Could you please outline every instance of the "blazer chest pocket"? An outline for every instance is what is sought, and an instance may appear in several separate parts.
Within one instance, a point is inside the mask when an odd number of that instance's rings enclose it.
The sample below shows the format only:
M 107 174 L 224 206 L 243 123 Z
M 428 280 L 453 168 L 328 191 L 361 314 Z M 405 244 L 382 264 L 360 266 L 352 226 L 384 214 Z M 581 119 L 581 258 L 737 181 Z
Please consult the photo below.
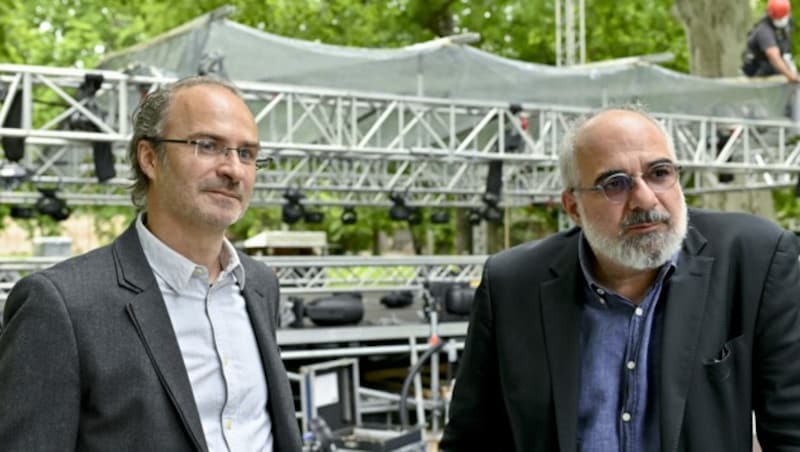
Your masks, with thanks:
M 703 363 L 709 378 L 714 381 L 722 381 L 728 379 L 736 366 L 736 357 L 740 354 L 743 347 L 744 335 L 732 339 L 722 345 L 722 347 L 717 351 L 716 355 L 705 359 Z

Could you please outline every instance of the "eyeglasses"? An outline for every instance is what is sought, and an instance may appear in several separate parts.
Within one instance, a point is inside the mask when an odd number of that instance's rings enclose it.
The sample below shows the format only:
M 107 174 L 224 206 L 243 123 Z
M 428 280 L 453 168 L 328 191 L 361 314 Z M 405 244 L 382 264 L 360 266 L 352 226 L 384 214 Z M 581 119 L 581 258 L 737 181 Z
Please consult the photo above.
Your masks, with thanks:
M 572 192 L 588 191 L 602 192 L 609 201 L 613 203 L 622 203 L 626 202 L 635 184 L 634 179 L 636 176 L 621 172 L 610 175 L 597 184 L 591 187 L 581 188 L 571 188 Z M 653 165 L 640 175 L 642 179 L 653 192 L 663 192 L 674 186 L 678 179 L 680 168 L 681 167 L 671 162 L 661 162 Z
M 209 138 L 199 139 L 172 139 L 157 137 L 145 137 L 143 138 L 156 144 L 167 143 L 185 144 L 194 146 L 195 156 L 211 160 L 218 160 L 222 157 L 227 158 L 232 151 L 236 154 L 241 164 L 249 166 L 255 166 L 260 169 L 268 164 L 272 159 L 268 156 L 264 156 L 259 159 L 260 147 L 253 145 L 249 145 L 237 147 L 227 147 L 221 142 L 217 140 Z

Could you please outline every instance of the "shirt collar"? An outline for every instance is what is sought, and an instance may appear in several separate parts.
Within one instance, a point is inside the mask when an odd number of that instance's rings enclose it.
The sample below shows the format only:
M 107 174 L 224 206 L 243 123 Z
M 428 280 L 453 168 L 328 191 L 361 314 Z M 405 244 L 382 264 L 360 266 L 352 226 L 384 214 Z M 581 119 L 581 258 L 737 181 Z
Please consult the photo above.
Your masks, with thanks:
M 208 270 L 205 266 L 196 264 L 164 243 L 150 231 L 144 224 L 144 217 L 146 213 L 142 212 L 137 217 L 135 225 L 144 253 L 154 273 L 176 291 L 182 291 L 193 277 L 202 275 L 207 278 Z M 244 289 L 245 279 L 245 273 L 237 252 L 228 239 L 224 238 L 219 258 L 223 269 L 219 277 L 220 280 L 228 275 L 233 275 L 241 289 Z
M 578 250 L 580 266 L 585 280 L 589 286 L 593 291 L 599 288 L 603 288 L 607 293 L 611 291 L 597 283 L 591 270 L 591 264 L 595 258 L 592 250 L 588 243 L 582 230 L 581 229 L 579 240 Z M 665 280 L 676 268 L 680 250 L 677 250 L 670 258 L 667 262 L 660 267 L 656 282 Z

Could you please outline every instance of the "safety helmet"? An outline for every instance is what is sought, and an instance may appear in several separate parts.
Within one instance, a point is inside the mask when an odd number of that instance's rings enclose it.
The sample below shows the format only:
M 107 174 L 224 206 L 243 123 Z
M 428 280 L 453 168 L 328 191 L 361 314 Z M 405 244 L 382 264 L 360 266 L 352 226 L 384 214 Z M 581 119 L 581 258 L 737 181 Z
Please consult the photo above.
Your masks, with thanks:
M 791 7 L 789 0 L 768 0 L 767 7 L 767 13 L 770 18 L 774 20 L 781 19 L 788 15 L 790 13 Z

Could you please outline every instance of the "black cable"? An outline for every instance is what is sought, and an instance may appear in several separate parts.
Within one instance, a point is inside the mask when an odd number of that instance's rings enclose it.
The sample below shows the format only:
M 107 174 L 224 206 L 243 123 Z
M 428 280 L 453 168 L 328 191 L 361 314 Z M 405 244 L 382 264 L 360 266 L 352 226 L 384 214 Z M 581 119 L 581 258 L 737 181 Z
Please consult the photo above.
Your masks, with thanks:
M 410 389 L 411 383 L 415 375 L 420 371 L 422 366 L 431 355 L 440 351 L 444 347 L 445 342 L 441 340 L 435 345 L 426 350 L 419 359 L 411 368 L 403 384 L 400 397 L 399 407 L 399 411 L 402 428 L 406 430 L 409 426 L 407 408 L 407 400 Z

